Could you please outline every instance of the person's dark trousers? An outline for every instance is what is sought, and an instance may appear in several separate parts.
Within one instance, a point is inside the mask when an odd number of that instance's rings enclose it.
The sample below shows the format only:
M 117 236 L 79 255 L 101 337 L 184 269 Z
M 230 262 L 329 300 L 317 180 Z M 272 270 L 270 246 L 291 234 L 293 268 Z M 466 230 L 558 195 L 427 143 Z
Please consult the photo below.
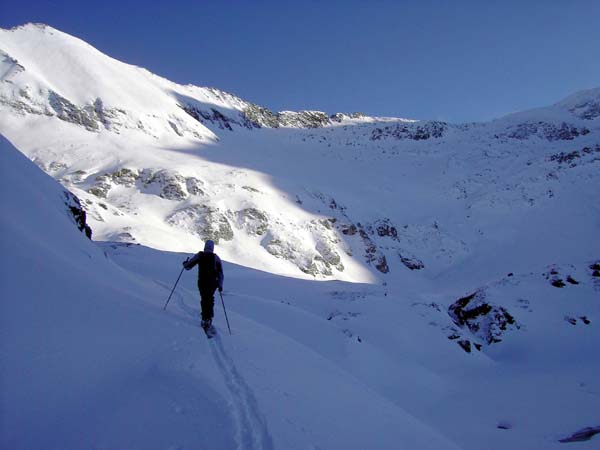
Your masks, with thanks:
M 214 313 L 214 295 L 215 289 L 200 289 L 201 302 L 202 316 L 202 320 L 212 320 Z

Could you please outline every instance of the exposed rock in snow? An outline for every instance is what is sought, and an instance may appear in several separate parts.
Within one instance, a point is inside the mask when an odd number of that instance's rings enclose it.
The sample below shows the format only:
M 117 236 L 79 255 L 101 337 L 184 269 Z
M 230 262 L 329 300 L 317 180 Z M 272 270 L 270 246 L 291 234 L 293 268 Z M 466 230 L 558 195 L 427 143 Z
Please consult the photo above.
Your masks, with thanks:
M 135 186 L 136 181 L 140 178 L 140 173 L 135 169 L 123 168 L 116 171 L 111 174 L 112 181 L 116 184 L 121 185 L 127 187 L 131 187 Z
M 600 262 L 595 262 L 591 264 L 590 263 L 589 268 L 592 274 L 592 277 L 600 278 Z
M 265 234 L 269 226 L 269 220 L 267 214 L 255 208 L 247 208 L 235 212 L 236 221 L 238 226 L 249 234 L 261 236 Z
M 302 241 L 292 236 L 280 236 L 269 232 L 262 242 L 262 244 L 268 252 L 274 256 L 291 262 L 297 266 L 304 273 L 315 276 L 320 273 L 318 261 L 315 260 L 317 255 L 315 251 L 311 251 L 305 247 Z
M 330 124 L 332 122 L 326 113 L 318 111 L 301 111 L 297 112 L 289 111 L 283 111 L 277 115 L 280 126 L 284 127 L 305 128 L 320 128 Z
M 291 262 L 303 272 L 313 276 L 331 276 L 334 268 L 341 273 L 345 269 L 342 263 L 340 255 L 336 250 L 336 246 L 339 242 L 331 225 L 326 226 L 323 222 L 317 222 L 313 221 L 307 225 L 305 230 L 298 229 L 298 231 L 308 232 L 311 240 L 301 240 L 297 234 L 291 233 L 281 226 L 269 226 L 268 231 L 261 244 L 272 255 Z M 314 239 L 314 246 L 310 243 Z
M 457 326 L 462 328 L 466 327 L 477 339 L 489 344 L 501 342 L 502 332 L 512 328 L 518 329 L 520 327 L 516 322 L 514 318 L 504 307 L 493 304 L 487 301 L 483 290 L 478 290 L 472 294 L 459 299 L 448 308 L 448 313 Z M 470 352 L 470 342 L 463 340 L 458 342 L 465 351 Z
M 187 190 L 190 195 L 196 195 L 201 196 L 205 194 L 204 190 L 202 188 L 204 185 L 203 181 L 198 179 L 194 177 L 186 177 L 186 186 Z
M 542 275 L 549 281 L 551 285 L 558 288 L 562 288 L 566 286 L 565 280 L 571 285 L 577 285 L 580 283 L 570 274 L 565 275 L 567 276 L 561 275 L 561 272 L 565 273 L 563 269 L 557 265 L 550 265 L 547 272 Z M 575 270 L 575 266 L 570 266 L 568 270 Z
M 350 114 L 338 113 L 334 114 L 330 116 L 331 121 L 339 123 L 341 123 L 348 119 L 361 119 L 369 117 L 362 113 L 358 112 L 355 112 Z
M 425 268 L 425 266 L 423 262 L 414 256 L 410 256 L 405 253 L 399 253 L 400 258 L 402 262 L 408 269 L 413 270 L 420 270 L 424 268 Z
M 65 98 L 53 91 L 48 92 L 48 100 L 50 105 L 55 112 L 57 117 L 62 120 L 83 126 L 90 131 L 96 131 L 99 129 L 97 119 L 95 116 L 95 110 L 91 105 L 81 108 L 78 107 Z
M 100 198 L 106 199 L 110 190 L 112 186 L 111 182 L 113 178 L 108 175 L 100 175 L 95 178 L 94 186 L 88 189 L 88 192 Z
M 186 199 L 189 195 L 187 191 L 187 182 L 185 178 L 178 173 L 171 170 L 163 169 L 159 170 L 153 169 L 144 169 L 141 173 L 140 178 L 143 184 L 144 188 L 152 192 L 157 186 L 159 190 L 158 196 L 169 200 L 180 201 Z
M 221 240 L 228 241 L 232 240 L 234 235 L 230 224 L 225 214 L 217 208 L 205 205 L 193 205 L 176 210 L 166 218 L 166 222 L 170 225 L 196 235 L 205 241 L 210 239 L 218 244 Z
M 381 128 L 376 128 L 372 131 L 371 140 L 375 141 L 387 138 L 391 138 L 399 140 L 407 139 L 417 141 L 426 140 L 434 138 L 441 138 L 448 128 L 448 123 L 432 121 L 431 122 L 407 124 L 405 123 L 388 126 Z
M 511 139 L 526 140 L 534 136 L 543 138 L 550 142 L 560 140 L 572 140 L 579 136 L 585 136 L 591 131 L 584 127 L 578 128 L 574 125 L 563 122 L 559 124 L 540 122 L 535 123 L 531 122 L 526 122 L 508 128 L 504 134 L 497 134 L 496 138 L 507 137 Z
M 65 197 L 65 203 L 67 206 L 69 211 L 79 230 L 83 232 L 91 241 L 92 237 L 92 231 L 91 227 L 87 224 L 86 217 L 86 213 L 81 204 L 79 199 L 75 195 L 68 191 L 64 191 Z
M 597 434 L 600 434 L 600 426 L 595 427 L 587 427 L 580 430 L 574 433 L 570 436 L 565 438 L 560 439 L 559 442 L 566 443 L 587 441 Z

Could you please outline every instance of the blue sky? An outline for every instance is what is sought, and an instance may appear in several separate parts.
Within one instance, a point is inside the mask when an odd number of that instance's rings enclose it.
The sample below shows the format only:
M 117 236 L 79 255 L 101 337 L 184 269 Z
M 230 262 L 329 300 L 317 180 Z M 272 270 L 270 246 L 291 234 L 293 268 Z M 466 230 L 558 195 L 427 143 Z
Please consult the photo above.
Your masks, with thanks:
M 81 38 L 112 57 L 141 66 L 179 83 L 218 87 L 274 110 L 318 109 L 329 113 L 362 111 L 368 114 L 454 121 L 486 120 L 514 111 L 550 104 L 580 89 L 600 86 L 600 35 L 598 31 L 599 0 L 443 1 L 285 1 L 186 1 L 153 2 L 129 0 L 90 2 L 75 1 L 0 1 L 0 27 L 7 28 L 27 22 L 43 22 Z

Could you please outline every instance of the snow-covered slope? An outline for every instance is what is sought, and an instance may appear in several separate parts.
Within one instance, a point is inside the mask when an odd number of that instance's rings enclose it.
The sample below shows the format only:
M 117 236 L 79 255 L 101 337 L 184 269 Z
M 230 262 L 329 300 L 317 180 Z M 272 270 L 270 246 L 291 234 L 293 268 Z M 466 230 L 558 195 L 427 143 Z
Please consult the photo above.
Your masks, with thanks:
M 312 282 L 279 277 L 226 263 L 227 305 L 234 334 L 228 337 L 222 314 L 217 313 L 218 338 L 208 342 L 198 326 L 199 310 L 194 275 L 185 274 L 166 313 L 162 308 L 184 255 L 167 253 L 129 244 L 109 243 L 98 246 L 84 237 L 70 211 L 71 201 L 65 191 L 2 139 L 1 144 L 1 200 L 8 213 L 1 218 L 2 291 L 1 364 L 2 415 L 0 437 L 3 448 L 198 448 L 378 448 L 445 449 L 563 448 L 559 440 L 598 421 L 598 361 L 593 355 L 600 337 L 596 321 L 600 314 L 597 298 L 600 287 L 589 266 L 554 266 L 545 273 L 513 274 L 481 287 L 473 295 L 457 301 L 452 286 L 432 292 L 354 284 Z M 464 347 L 502 340 L 483 354 L 465 354 L 454 342 Z M 509 319 L 499 325 L 485 309 Z M 594 448 L 594 441 L 580 443 L 579 448 Z M 468 274 L 461 274 L 462 285 L 468 284 Z M 567 287 L 554 288 L 560 278 Z
M 177 266 L 184 256 L 116 246 L 97 247 L 80 232 L 69 212 L 64 189 L 34 166 L 2 137 L 0 144 L 3 206 L 11 213 L 1 215 L 2 291 L 1 355 L 2 359 L 0 440 L 2 448 L 199 448 L 246 449 L 297 448 L 312 444 L 324 448 L 364 448 L 374 444 L 379 448 L 393 448 L 398 440 L 414 448 L 435 449 L 457 447 L 390 401 L 374 393 L 326 358 L 291 338 L 234 313 L 234 326 L 243 328 L 241 349 L 218 337 L 209 344 L 197 325 L 198 309 L 191 276 L 168 314 L 162 311 L 161 304 L 168 291 L 164 269 Z M 249 386 L 244 372 L 237 368 L 237 361 L 261 365 L 259 371 L 249 369 L 256 394 Z M 126 271 L 111 260 L 125 254 L 137 273 Z M 247 278 L 258 276 L 263 284 L 269 277 L 243 269 L 225 268 Z M 352 428 L 357 415 L 362 415 L 360 429 Z M 267 304 L 263 308 L 279 310 L 281 303 Z M 337 347 L 345 340 L 340 336 L 329 344 Z
M 146 305 L 151 317 L 157 313 L 184 256 L 164 252 L 196 252 L 208 237 L 217 241 L 217 252 L 229 263 L 226 287 L 241 338 L 224 339 L 211 350 L 214 377 L 235 381 L 206 388 L 232 396 L 245 407 L 220 421 L 229 432 L 239 425 L 236 442 L 295 449 L 310 444 L 328 448 L 362 448 L 374 435 L 382 436 L 381 448 L 411 442 L 435 429 L 462 448 L 554 448 L 560 439 L 586 426 L 599 426 L 598 362 L 589 356 L 599 344 L 600 240 L 596 239 L 600 223 L 600 88 L 580 92 L 553 105 L 517 113 L 486 123 L 457 124 L 310 111 L 276 113 L 216 89 L 179 85 L 110 58 L 80 40 L 44 25 L 28 25 L 0 32 L 0 131 L 25 155 L 80 198 L 97 241 L 110 241 L 99 250 L 82 237 L 86 250 L 70 241 L 58 242 L 53 251 L 67 246 L 79 258 L 87 251 L 98 274 L 98 292 L 113 271 L 121 304 Z M 369 416 L 365 436 L 342 433 L 351 419 L 339 411 L 365 411 L 360 402 L 370 402 L 394 421 L 415 424 L 415 436 L 398 426 L 399 435 L 380 429 L 388 422 Z M 189 325 L 197 311 L 193 277 L 188 277 L 178 298 L 174 319 Z M 3 196 L 15 193 L 5 210 L 20 210 L 20 189 L 36 189 L 38 174 L 28 184 L 3 173 Z M 196 339 L 197 328 L 178 336 L 173 339 L 185 353 Z M 36 237 L 24 254 L 53 241 Z M 103 336 L 108 317 L 99 315 L 96 333 Z M 332 416 L 344 418 L 327 431 L 323 423 Z M 339 395 L 330 393 L 338 378 L 344 380 Z M 291 401 L 287 415 L 279 416 L 276 408 Z M 164 324 L 164 336 L 172 336 L 171 324 Z M 147 361 L 162 361 L 162 355 L 150 354 Z M 331 407 L 319 416 L 312 407 Z M 33 210 L 22 222 L 38 220 Z M 245 422 L 254 434 L 239 432 Z M 34 228 L 29 236 L 46 236 Z M 85 276 L 77 287 L 90 285 Z M 77 290 L 63 296 L 70 302 Z M 25 273 L 26 261 L 15 270 Z M 70 310 L 67 302 L 56 311 Z

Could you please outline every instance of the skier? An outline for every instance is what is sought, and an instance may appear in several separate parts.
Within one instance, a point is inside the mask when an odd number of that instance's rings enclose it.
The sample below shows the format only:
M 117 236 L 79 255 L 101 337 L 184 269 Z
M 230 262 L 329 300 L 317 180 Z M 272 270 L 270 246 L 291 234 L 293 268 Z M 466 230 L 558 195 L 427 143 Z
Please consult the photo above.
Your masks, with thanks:
M 212 319 L 214 315 L 214 295 L 216 288 L 222 293 L 224 276 L 223 272 L 222 263 L 218 255 L 214 253 L 214 242 L 208 239 L 205 244 L 204 251 L 200 251 L 191 258 L 183 262 L 183 266 L 186 270 L 190 270 L 196 265 L 198 265 L 198 286 L 201 298 L 202 319 L 201 324 L 202 328 L 207 332 L 212 329 Z

